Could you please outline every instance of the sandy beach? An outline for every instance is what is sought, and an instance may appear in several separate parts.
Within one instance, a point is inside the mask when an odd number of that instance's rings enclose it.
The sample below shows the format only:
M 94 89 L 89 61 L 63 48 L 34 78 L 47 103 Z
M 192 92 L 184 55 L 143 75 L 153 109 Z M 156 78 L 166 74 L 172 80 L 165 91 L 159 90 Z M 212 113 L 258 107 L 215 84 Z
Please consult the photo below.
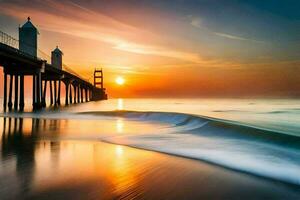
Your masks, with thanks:
M 76 123 L 80 126 L 91 121 L 72 122 L 72 120 L 45 120 L 41 123 L 35 119 L 16 120 L 11 118 L 11 126 L 6 125 L 3 129 L 1 144 L 0 183 L 0 193 L 1 199 L 271 199 L 300 199 L 300 191 L 297 187 L 246 174 L 233 171 L 224 168 L 198 161 L 124 146 L 105 143 L 99 141 L 60 139 L 56 136 L 62 133 L 57 129 L 64 129 L 66 133 L 75 131 L 67 125 Z M 53 135 L 53 139 L 46 139 L 49 135 Z

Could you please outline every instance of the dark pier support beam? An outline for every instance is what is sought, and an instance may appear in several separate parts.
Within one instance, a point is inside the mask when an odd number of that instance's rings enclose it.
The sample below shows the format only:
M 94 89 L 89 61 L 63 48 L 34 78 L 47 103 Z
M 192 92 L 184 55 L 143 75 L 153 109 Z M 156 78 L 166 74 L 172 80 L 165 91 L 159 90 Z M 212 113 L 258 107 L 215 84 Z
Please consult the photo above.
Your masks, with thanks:
M 79 89 L 78 93 L 79 91 L 79 103 L 82 103 L 82 88 L 81 87 L 83 86 L 80 85 Z
M 58 81 L 54 80 L 54 104 L 57 105 L 57 82 Z
M 15 75 L 15 88 L 14 93 L 15 91 L 14 102 L 14 109 L 17 110 L 18 108 L 19 93 L 19 88 L 18 90 L 19 82 L 19 76 L 17 75 Z
M 85 89 L 85 94 L 86 102 L 88 102 L 89 101 L 88 96 L 88 88 Z
M 73 89 L 75 89 L 74 94 L 74 99 L 75 97 L 74 102 L 77 103 L 79 102 L 77 100 L 78 96 L 78 92 L 77 94 L 78 88 L 78 86 L 74 86 L 76 87 Z
M 33 75 L 32 78 L 33 85 L 32 90 L 32 105 L 35 110 L 36 104 L 36 75 Z
M 81 103 L 83 103 L 83 88 L 81 86 L 80 90 L 81 89 L 80 91 L 81 95 Z
M 61 103 L 60 99 L 61 95 L 61 80 L 58 80 L 58 88 L 57 101 L 57 105 L 60 105 Z
M 25 104 L 24 99 L 24 75 L 20 75 L 20 98 L 19 107 L 20 111 L 23 111 L 24 109 Z
M 36 103 L 36 107 L 37 109 L 41 108 L 41 88 L 42 90 L 41 81 L 41 73 L 38 73 L 36 77 L 36 101 L 37 99 Z
M 52 80 L 49 81 L 50 85 L 50 105 L 53 105 L 53 90 L 52 86 L 53 84 Z
M 80 85 L 78 85 L 77 88 L 77 103 L 80 103 Z
M 47 80 L 44 80 L 44 86 L 42 98 L 42 107 L 46 107 L 46 96 L 47 84 Z
M 74 84 L 73 86 L 74 90 L 74 101 L 75 105 L 77 103 L 76 100 L 77 88 Z
M 35 96 L 35 102 L 33 108 L 34 109 L 40 109 L 42 107 L 41 104 L 42 88 L 42 81 L 41 74 L 40 72 L 34 76 L 35 78 L 34 77 L 35 87 L 35 92 L 34 90 Z
M 79 100 L 78 98 L 79 103 L 82 103 L 82 97 L 81 90 L 82 92 L 81 88 L 81 84 L 78 89 Z
M 7 73 L 4 73 L 4 90 L 3 101 L 3 105 L 4 111 L 6 111 L 7 101 Z
M 89 96 L 90 100 L 92 100 L 93 95 L 93 91 L 94 90 L 90 89 Z
M 72 103 L 72 84 L 69 84 L 69 88 L 70 86 L 69 91 L 70 91 L 69 96 L 69 101 L 71 105 Z
M 69 97 L 69 93 L 68 95 L 69 91 L 69 83 L 65 82 L 65 105 L 68 105 L 69 103 L 68 101 Z
M 91 100 L 91 89 L 89 87 L 88 92 L 88 96 L 90 102 Z
M 88 99 L 87 88 L 83 89 L 85 90 L 85 102 L 88 102 Z

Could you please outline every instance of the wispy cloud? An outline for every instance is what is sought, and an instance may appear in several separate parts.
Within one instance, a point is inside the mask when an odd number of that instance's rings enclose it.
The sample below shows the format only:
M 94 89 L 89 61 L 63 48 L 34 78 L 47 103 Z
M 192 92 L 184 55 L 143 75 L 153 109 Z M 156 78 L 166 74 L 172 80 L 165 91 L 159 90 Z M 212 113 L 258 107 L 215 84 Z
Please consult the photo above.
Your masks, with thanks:
M 102 13 L 91 10 L 69 1 L 62 3 L 58 1 L 40 0 L 35 0 L 29 3 L 25 3 L 21 1 L 13 1 L 16 3 L 4 2 L 0 2 L 0 12 L 4 14 L 12 16 L 20 20 L 25 19 L 29 14 L 40 29 L 55 32 L 61 33 L 83 38 L 104 42 L 111 45 L 112 48 L 122 51 L 138 54 L 160 56 L 183 60 L 196 63 L 202 63 L 211 62 L 200 57 L 197 53 L 182 51 L 176 48 L 172 49 L 160 43 L 159 36 L 141 29 L 116 20 Z M 152 44 L 148 44 L 150 40 Z M 195 22 L 196 24 L 201 22 Z
M 214 34 L 221 37 L 225 37 L 226 38 L 235 40 L 248 41 L 260 43 L 264 42 L 262 41 L 260 41 L 246 38 L 237 36 L 230 34 L 222 33 L 218 32 L 214 32 Z
M 198 63 L 204 62 L 204 59 L 201 59 L 199 55 L 195 53 L 188 53 L 186 52 L 173 50 L 167 49 L 163 47 L 150 46 L 146 46 L 138 44 L 128 43 L 124 42 L 116 45 L 114 48 L 117 49 L 134 53 L 143 54 L 149 54 L 159 56 L 163 56 L 167 57 L 174 58 L 191 61 L 191 62 Z
M 263 41 L 261 41 L 244 37 L 239 36 L 232 34 L 224 33 L 220 32 L 216 32 L 206 27 L 203 23 L 202 19 L 198 17 L 196 17 L 189 15 L 188 17 L 190 25 L 192 25 L 192 26 L 200 29 L 205 30 L 217 36 L 225 38 L 234 40 L 247 41 L 259 43 L 263 43 Z
M 199 18 L 192 18 L 190 24 L 195 27 L 197 28 L 201 28 L 202 26 L 201 27 L 202 23 L 202 20 Z

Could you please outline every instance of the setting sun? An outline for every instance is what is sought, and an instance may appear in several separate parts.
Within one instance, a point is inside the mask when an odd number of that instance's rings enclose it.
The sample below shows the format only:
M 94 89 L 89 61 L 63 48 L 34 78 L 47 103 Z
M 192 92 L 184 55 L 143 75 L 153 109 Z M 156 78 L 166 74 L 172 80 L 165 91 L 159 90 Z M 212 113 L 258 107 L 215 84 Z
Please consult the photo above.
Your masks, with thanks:
M 123 85 L 125 83 L 125 79 L 124 78 L 119 76 L 119 78 L 118 76 L 115 80 L 116 84 L 121 85 Z

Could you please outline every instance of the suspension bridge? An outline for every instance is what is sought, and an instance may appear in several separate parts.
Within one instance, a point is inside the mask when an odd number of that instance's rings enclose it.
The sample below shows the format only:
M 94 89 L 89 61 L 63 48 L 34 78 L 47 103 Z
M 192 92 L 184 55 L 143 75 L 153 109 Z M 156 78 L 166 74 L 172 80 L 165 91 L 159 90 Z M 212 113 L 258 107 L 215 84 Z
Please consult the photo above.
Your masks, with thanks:
M 94 74 L 94 79 L 93 83 L 81 76 L 62 62 L 63 52 L 57 47 L 53 50 L 50 56 L 45 53 L 38 48 L 37 38 L 39 33 L 36 27 L 31 22 L 28 16 L 28 21 L 21 27 L 19 27 L 19 41 L 10 35 L 5 33 L 0 30 L 0 66 L 3 67 L 4 76 L 3 93 L 3 104 L 4 110 L 16 110 L 23 111 L 25 106 L 24 99 L 24 76 L 32 76 L 32 103 L 33 109 L 40 109 L 47 106 L 46 104 L 47 90 L 47 83 L 49 83 L 48 91 L 50 91 L 50 105 L 57 106 L 61 106 L 61 82 L 63 82 L 65 86 L 65 105 L 76 103 L 80 103 L 108 99 L 103 84 L 103 73 L 102 69 L 95 69 Z M 51 60 L 51 64 L 47 62 Z

